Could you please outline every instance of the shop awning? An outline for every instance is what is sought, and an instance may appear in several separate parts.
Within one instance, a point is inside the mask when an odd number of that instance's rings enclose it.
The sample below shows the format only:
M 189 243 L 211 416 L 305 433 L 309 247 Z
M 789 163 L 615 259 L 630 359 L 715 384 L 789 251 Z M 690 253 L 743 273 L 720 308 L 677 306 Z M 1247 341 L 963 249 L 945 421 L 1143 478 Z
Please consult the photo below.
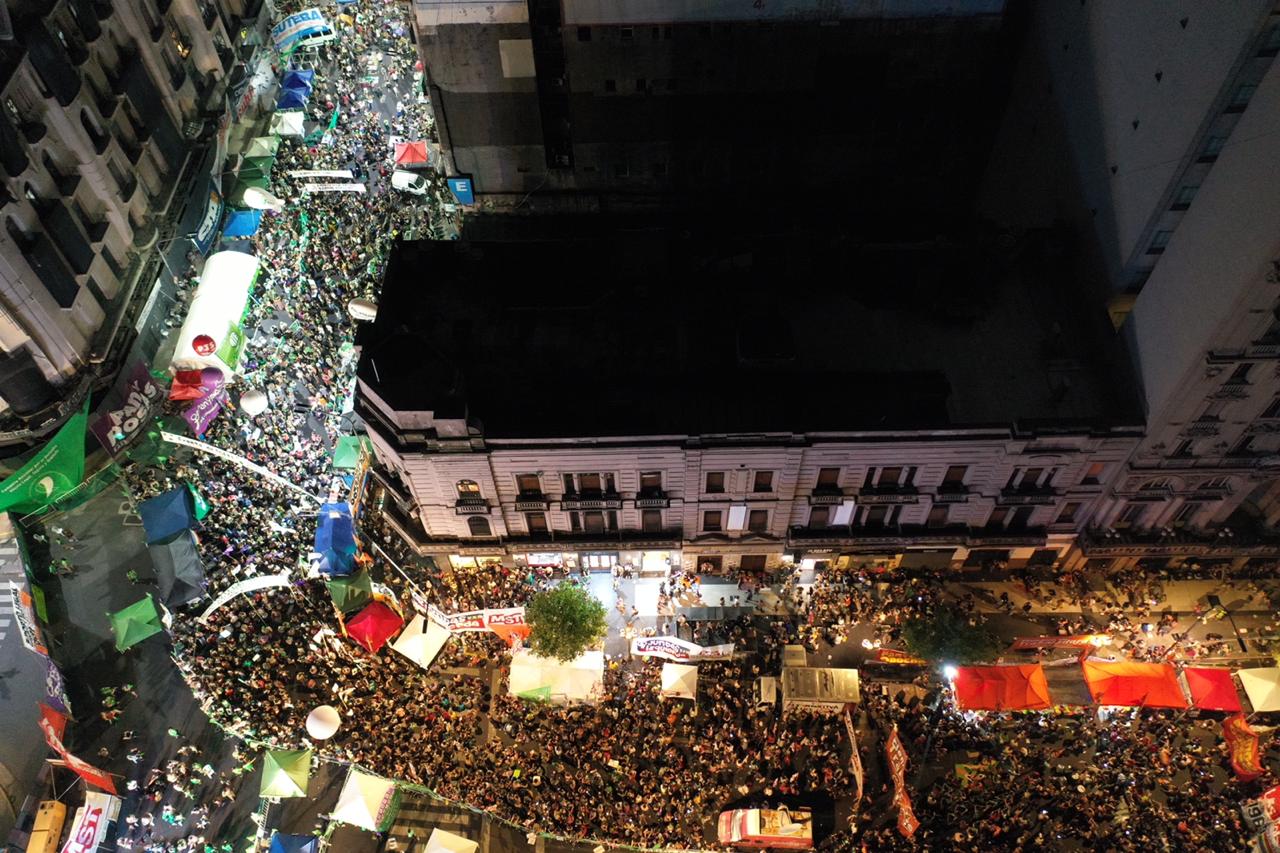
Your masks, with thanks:
M 335 577 L 327 581 L 327 587 L 335 606 L 343 613 L 349 613 L 359 610 L 373 600 L 373 591 L 371 579 L 367 571 L 361 570 L 347 576 Z
M 147 546 L 157 577 L 162 602 L 166 607 L 175 608 L 204 597 L 205 571 L 194 535 L 190 530 L 184 530 L 159 543 L 152 543 Z
M 1239 669 L 1236 674 L 1239 678 L 1254 712 L 1265 712 L 1280 711 L 1280 667 Z
M 1193 706 L 1204 710 L 1233 712 L 1242 711 L 1242 706 L 1230 670 L 1218 668 L 1192 668 L 1183 669 L 1183 673 Z
M 412 142 L 400 142 L 395 144 L 394 153 L 394 163 L 398 166 L 405 166 L 409 167 L 426 165 L 430 162 L 426 141 L 414 141 Z
M 1176 669 L 1170 664 L 1136 662 L 1132 661 L 1106 662 L 1087 660 L 1082 664 L 1084 677 L 1093 700 L 1099 705 L 1133 707 L 1186 708 L 1187 702 L 1177 678 Z
M 242 238 L 254 235 L 259 227 L 262 215 L 262 210 L 233 210 L 228 213 L 223 230 L 223 238 Z
M 960 666 L 954 683 L 957 704 L 962 710 L 1003 711 L 1042 710 L 1051 706 L 1045 672 L 1040 664 L 1028 665 L 990 666 Z
M 278 834 L 272 837 L 269 853 L 318 853 L 319 847 L 319 837 L 307 835 L 282 835 Z

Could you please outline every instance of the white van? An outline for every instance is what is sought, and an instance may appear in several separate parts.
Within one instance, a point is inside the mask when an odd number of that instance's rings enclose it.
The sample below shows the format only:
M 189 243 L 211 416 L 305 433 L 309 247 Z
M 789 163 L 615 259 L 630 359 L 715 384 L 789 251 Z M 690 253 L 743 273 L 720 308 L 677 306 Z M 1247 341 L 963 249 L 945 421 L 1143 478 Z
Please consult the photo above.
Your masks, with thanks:
M 391 183 L 393 188 L 419 195 L 426 195 L 430 188 L 430 183 L 424 175 L 409 171 L 397 169 L 391 174 Z

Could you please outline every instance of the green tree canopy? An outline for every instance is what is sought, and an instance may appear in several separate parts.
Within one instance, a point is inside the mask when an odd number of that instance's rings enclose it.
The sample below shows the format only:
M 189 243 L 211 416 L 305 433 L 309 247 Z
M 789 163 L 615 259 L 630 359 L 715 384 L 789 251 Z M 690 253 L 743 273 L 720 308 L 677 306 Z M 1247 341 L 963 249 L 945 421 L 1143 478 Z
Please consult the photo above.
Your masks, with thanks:
M 568 662 L 577 657 L 604 637 L 606 630 L 606 612 L 604 606 L 583 588 L 575 584 L 564 583 L 535 595 L 526 607 L 525 617 L 531 628 L 529 645 L 536 654 Z
M 972 625 L 966 615 L 953 608 L 939 608 L 931 617 L 909 621 L 903 628 L 902 637 L 911 652 L 932 662 L 964 665 L 991 661 L 1000 654 L 1003 644 L 991 630 L 983 625 Z

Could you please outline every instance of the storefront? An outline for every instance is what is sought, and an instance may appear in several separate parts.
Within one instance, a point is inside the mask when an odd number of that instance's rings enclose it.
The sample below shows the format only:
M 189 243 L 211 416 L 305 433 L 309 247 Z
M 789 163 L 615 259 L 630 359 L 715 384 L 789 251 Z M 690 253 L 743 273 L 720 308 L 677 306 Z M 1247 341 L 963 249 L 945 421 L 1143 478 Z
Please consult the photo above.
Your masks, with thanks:
M 636 576 L 664 578 L 669 575 L 673 566 L 679 567 L 681 555 L 679 551 L 634 550 L 630 551 L 580 551 L 515 553 L 514 559 L 517 566 L 534 569 L 547 569 L 567 571 L 612 572 L 615 567 L 628 570 Z

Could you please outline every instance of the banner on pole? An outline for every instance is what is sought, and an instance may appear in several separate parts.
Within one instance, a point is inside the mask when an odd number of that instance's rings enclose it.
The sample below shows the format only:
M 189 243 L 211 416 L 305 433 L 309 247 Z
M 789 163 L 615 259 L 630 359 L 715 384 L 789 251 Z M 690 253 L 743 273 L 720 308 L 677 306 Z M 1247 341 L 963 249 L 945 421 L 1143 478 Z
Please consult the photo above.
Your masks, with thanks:
M 24 647 L 48 659 L 49 654 L 36 620 L 32 598 L 22 586 L 15 581 L 9 581 L 9 589 L 13 605 L 13 610 L 22 643 Z
M 60 853 L 95 853 L 106 839 L 112 823 L 118 820 L 122 802 L 120 798 L 111 795 L 93 791 L 87 791 L 84 804 L 77 809 L 69 838 Z
M 124 398 L 118 407 L 98 416 L 91 426 L 92 432 L 109 454 L 115 456 L 129 440 L 146 426 L 157 406 L 163 401 L 163 390 L 153 379 L 146 363 L 140 360 L 133 365 L 123 392 Z
M 632 655 L 657 657 L 677 662 L 724 659 L 732 656 L 734 648 L 732 643 L 705 647 L 674 637 L 639 637 L 632 640 L 630 651 Z
M 87 783 L 113 794 L 117 793 L 114 782 L 110 774 L 88 764 L 69 752 L 63 743 L 62 736 L 65 729 L 66 717 L 43 703 L 39 703 L 41 713 L 39 724 L 49 747 L 59 754 L 63 761 Z
M 1259 736 L 1250 726 L 1242 713 L 1238 713 L 1223 719 L 1223 733 L 1229 749 L 1231 764 L 1238 778 L 1242 781 L 1250 781 L 1260 776 L 1264 771 L 1260 758 Z
M 70 702 L 66 694 L 65 683 L 61 673 L 57 666 L 51 659 L 46 659 L 46 703 L 60 713 L 67 716 L 71 716 Z
M 434 605 L 427 604 L 427 615 L 434 621 L 452 633 L 491 631 L 510 644 L 514 637 L 524 638 L 528 636 L 530 629 L 525 620 L 525 607 L 486 609 L 450 614 L 446 614 Z
M 269 588 L 291 586 L 291 577 L 287 572 L 277 575 L 270 575 L 255 577 L 233 584 L 216 597 L 199 617 L 198 621 L 205 623 L 212 614 L 234 598 L 240 595 Z
M 325 502 L 322 498 L 314 495 L 292 482 L 238 455 L 198 440 L 168 432 L 161 432 L 161 436 L 165 441 L 187 447 L 216 456 L 255 473 L 277 484 L 299 493 L 319 503 Z
M 905 786 L 905 772 L 908 761 L 908 757 L 898 735 L 896 724 L 885 746 L 887 759 L 895 787 L 894 804 L 899 807 L 897 825 L 900 832 L 904 837 L 910 838 L 918 829 L 919 823 L 914 814 L 910 798 Z
M 34 456 L 16 472 L 0 484 L 0 511 L 11 510 L 22 513 L 31 513 L 41 510 L 75 490 L 83 480 L 85 464 L 85 441 L 89 400 L 87 396 L 81 411 L 71 417 L 50 441 Z
M 855 706 L 852 702 L 845 705 L 845 723 L 851 749 L 851 770 L 855 780 L 856 786 L 854 803 L 855 807 L 863 796 L 864 788 L 864 772 L 859 750 L 856 731 L 853 720 L 853 710 Z

